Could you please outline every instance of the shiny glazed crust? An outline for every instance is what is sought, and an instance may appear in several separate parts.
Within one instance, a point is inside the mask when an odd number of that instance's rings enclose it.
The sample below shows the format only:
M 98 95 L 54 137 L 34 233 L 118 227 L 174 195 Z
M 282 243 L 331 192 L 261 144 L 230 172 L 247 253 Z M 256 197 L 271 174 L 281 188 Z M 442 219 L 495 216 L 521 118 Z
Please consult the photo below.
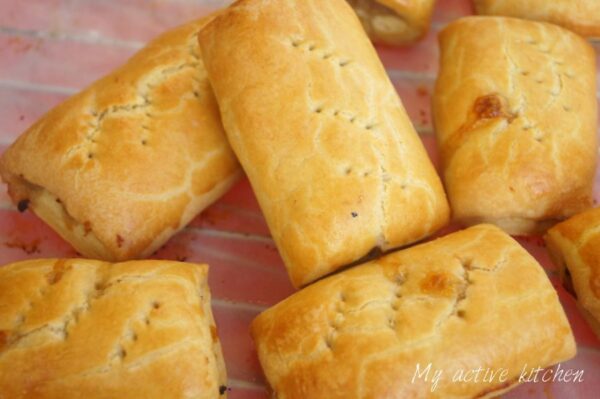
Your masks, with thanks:
M 543 21 L 553 23 L 564 27 L 570 29 L 583 36 L 594 38 L 600 38 L 600 2 L 596 0 L 518 0 L 472 0 L 477 14 L 500 15 Z
M 0 161 L 0 172 L 15 203 L 26 204 L 80 252 L 88 257 L 109 260 L 122 260 L 148 256 L 201 211 L 224 193 L 240 175 L 240 168 L 227 142 L 220 120 L 218 109 L 207 78 L 197 44 L 197 32 L 206 23 L 206 19 L 182 26 L 160 36 L 131 58 L 125 65 L 50 111 L 19 138 L 5 153 Z
M 419 39 L 425 35 L 429 29 L 431 17 L 434 8 L 435 0 L 347 0 L 354 8 L 366 31 L 372 40 L 377 43 L 383 43 L 393 45 L 404 45 L 409 44 Z
M 579 307 L 595 333 L 600 337 L 600 208 L 596 208 L 577 215 L 555 226 L 549 230 L 545 238 L 550 255 L 559 268 L 561 277 L 564 281 L 569 277 L 576 295 Z
M 385 250 L 414 242 L 432 233 L 448 221 L 448 205 L 440 181 L 386 73 L 352 9 L 342 0 L 323 2 L 315 0 L 244 0 L 236 3 L 200 32 L 200 42 L 210 80 L 219 104 L 228 138 L 248 176 L 294 285 L 301 286 L 361 258 L 377 247 Z
M 590 45 L 576 34 L 551 24 L 501 17 L 466 17 L 452 23 L 440 33 L 441 65 L 433 101 L 434 121 L 443 163 L 443 176 L 455 219 L 466 225 L 484 222 L 495 223 L 511 234 L 525 234 L 542 231 L 554 223 L 590 207 L 597 152 L 597 115 L 595 55 Z
M 44 259 L 14 263 L 0 268 L 0 397 L 15 399 L 124 398 L 133 399 L 172 398 L 209 399 L 224 398 L 219 389 L 226 381 L 225 368 L 210 305 L 210 293 L 207 283 L 208 266 L 166 261 L 135 261 L 117 264 L 81 259 L 64 260 Z
M 475 398 L 496 396 L 517 383 L 523 367 L 545 367 L 573 357 L 576 349 L 571 330 L 556 293 L 544 271 L 530 255 L 505 233 L 491 225 L 479 225 L 409 249 L 397 252 L 322 280 L 302 290 L 258 316 L 251 327 L 261 364 L 277 399 L 432 398 Z M 504 382 L 498 377 L 492 382 L 451 382 L 457 370 L 473 370 L 479 367 L 508 371 Z M 432 363 L 430 381 L 414 377 L 417 364 L 423 369 Z M 443 376 L 432 393 L 431 379 L 435 370 L 443 370 Z

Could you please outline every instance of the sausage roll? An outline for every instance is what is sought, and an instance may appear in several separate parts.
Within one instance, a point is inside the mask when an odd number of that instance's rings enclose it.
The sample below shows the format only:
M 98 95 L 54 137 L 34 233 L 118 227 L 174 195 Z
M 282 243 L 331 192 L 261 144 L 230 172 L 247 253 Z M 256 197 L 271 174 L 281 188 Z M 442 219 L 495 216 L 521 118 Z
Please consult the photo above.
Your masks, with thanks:
M 583 36 L 596 38 L 600 38 L 600 2 L 595 0 L 488 0 L 473 0 L 475 10 L 478 14 L 510 16 L 520 18 L 550 22 L 570 29 Z
M 557 225 L 550 229 L 545 237 L 548 249 L 552 258 L 558 266 L 563 283 L 575 296 L 583 314 L 596 334 L 600 337 L 600 208 L 595 208 L 577 215 L 568 220 Z
M 551 24 L 502 17 L 467 17 L 450 24 L 440 33 L 441 67 L 436 84 L 433 104 L 434 121 L 442 159 L 443 176 L 455 219 L 467 225 L 482 222 L 493 222 L 512 234 L 526 234 L 545 230 L 551 224 L 590 207 L 597 152 L 597 111 L 595 55 L 590 45 L 578 35 Z
M 429 29 L 431 17 L 434 8 L 435 0 L 347 0 L 354 8 L 366 31 L 374 42 L 395 45 L 402 45 L 409 44 L 419 39 L 425 35 Z
M 344 0 L 319 1 L 315 0 L 241 0 L 214 20 L 199 35 L 209 77 L 218 102 L 229 141 L 249 178 L 276 243 L 295 286 L 302 286 L 345 265 L 359 260 L 374 248 L 385 250 L 411 243 L 429 235 L 448 221 L 448 206 L 442 186 L 425 150 L 356 15 Z
M 546 366 L 574 357 L 576 348 L 572 332 L 554 289 L 540 265 L 508 235 L 492 225 L 479 225 L 347 270 L 313 284 L 259 315 L 252 323 L 251 330 L 266 377 L 277 399 L 440 398 L 478 398 L 495 396 L 517 384 L 521 371 Z M 454 379 L 478 368 L 495 371 L 494 377 L 465 382 Z M 502 377 L 499 370 L 507 370 Z
M 28 207 L 74 246 L 76 250 L 88 257 L 114 261 L 148 256 L 203 209 L 220 197 L 236 180 L 241 170 L 228 143 L 220 121 L 219 111 L 207 78 L 197 44 L 197 32 L 207 21 L 203 20 L 191 23 L 162 35 L 134 56 L 123 66 L 50 111 L 21 136 L 4 154 L 0 162 L 0 172 L 12 198 L 21 211 Z
M 146 399 L 159 398 L 216 399 L 225 397 L 226 373 L 210 304 L 210 293 L 207 283 L 208 266 L 167 261 L 134 261 L 117 264 L 81 259 L 64 260 L 45 259 L 20 262 L 0 267 L 0 397 L 14 399 L 37 398 L 111 398 Z

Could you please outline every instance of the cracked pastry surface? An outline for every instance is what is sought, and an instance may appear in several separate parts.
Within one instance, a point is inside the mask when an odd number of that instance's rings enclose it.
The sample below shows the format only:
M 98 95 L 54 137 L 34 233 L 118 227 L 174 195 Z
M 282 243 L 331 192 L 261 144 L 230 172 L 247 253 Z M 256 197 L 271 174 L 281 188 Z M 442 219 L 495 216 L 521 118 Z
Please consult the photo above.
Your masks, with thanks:
M 586 319 L 598 337 L 600 337 L 600 208 L 595 208 L 579 214 L 551 228 L 546 235 L 545 239 L 551 257 L 559 268 L 561 278 L 565 284 L 572 284 L 579 308 Z
M 43 259 L 14 263 L 0 268 L 0 397 L 13 399 L 78 398 L 179 398 L 202 399 L 225 398 L 219 392 L 226 381 L 225 367 L 210 304 L 210 293 L 207 283 L 208 266 L 166 261 L 134 261 L 116 264 L 82 259 Z
M 448 221 L 448 204 L 439 179 L 386 73 L 352 9 L 345 1 L 267 1 L 245 0 L 236 3 L 201 31 L 199 38 L 210 80 L 220 107 L 229 140 L 252 185 L 273 236 L 294 284 L 301 286 L 363 257 L 374 248 L 389 249 L 417 241 L 443 226 Z
M 126 64 L 51 110 L 20 137 L 4 154 L 0 162 L 0 171 L 14 203 L 25 203 L 81 253 L 89 257 L 110 260 L 122 260 L 148 256 L 201 211 L 224 193 L 240 175 L 240 168 L 228 144 L 221 123 L 218 108 L 209 84 L 197 44 L 197 32 L 209 19 L 205 19 L 182 26 L 160 36 L 132 57 Z
M 443 165 L 443 177 L 455 219 L 464 224 L 493 222 L 512 234 L 525 234 L 544 230 L 552 224 L 590 207 L 597 152 L 597 113 L 595 55 L 590 45 L 581 37 L 556 25 L 503 17 L 466 17 L 452 23 L 441 32 L 439 38 L 441 51 L 440 72 L 436 83 L 433 105 L 434 122 Z
M 529 19 L 550 22 L 568 28 L 585 37 L 600 38 L 600 3 L 596 0 L 555 0 L 551 1 L 543 0 L 473 0 L 474 9 L 478 14 L 491 15 L 499 15 Z
M 432 13 L 434 8 L 435 0 L 347 0 L 350 5 L 354 8 L 366 31 L 374 42 L 395 45 L 402 45 L 409 44 L 419 39 L 425 35 L 429 28 Z
M 511 238 L 494 225 L 480 225 L 384 257 L 326 278 L 300 291 L 259 315 L 252 324 L 251 329 L 261 364 L 277 399 L 426 398 L 459 398 L 492 397 L 515 383 L 524 365 L 545 367 L 573 357 L 576 349 L 571 330 L 556 293 L 543 270 L 532 257 Z M 452 383 L 452 377 L 458 369 L 471 370 L 479 367 L 508 370 L 507 382 Z M 431 362 L 433 370 L 443 370 L 443 375 L 435 390 L 431 391 L 431 381 L 413 380 L 417 362 L 424 368 Z

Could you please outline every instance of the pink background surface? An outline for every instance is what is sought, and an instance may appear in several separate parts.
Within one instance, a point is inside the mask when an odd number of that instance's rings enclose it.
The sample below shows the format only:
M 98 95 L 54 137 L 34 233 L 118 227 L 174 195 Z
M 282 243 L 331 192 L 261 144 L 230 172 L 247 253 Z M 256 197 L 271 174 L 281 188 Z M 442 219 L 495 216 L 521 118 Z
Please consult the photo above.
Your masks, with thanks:
M 0 153 L 23 131 L 50 108 L 120 64 L 148 40 L 167 29 L 228 4 L 228 0 L 0 0 Z M 267 398 L 264 381 L 248 331 L 249 322 L 262 310 L 276 303 L 293 292 L 282 263 L 248 183 L 244 179 L 223 198 L 204 212 L 160 250 L 156 257 L 209 263 L 211 267 L 210 284 L 214 299 L 213 305 L 227 362 L 231 399 Z M 436 165 L 437 157 L 432 130 L 429 103 L 437 67 L 436 33 L 449 21 L 472 12 L 468 0 L 438 0 L 431 31 L 419 44 L 406 48 L 378 48 L 379 53 L 400 96 Z M 527 383 L 507 394 L 504 398 L 600 398 L 600 344 L 577 310 L 573 299 L 558 285 L 555 272 L 539 237 L 519 240 L 545 267 L 557 290 L 568 315 L 578 343 L 577 358 L 563 364 L 563 368 L 584 369 L 584 382 L 576 384 L 558 383 Z M 0 189 L 0 264 L 31 258 L 76 256 L 75 252 L 49 228 L 29 212 L 19 214 L 9 200 L 3 185 Z M 600 199 L 600 184 L 596 184 L 596 198 Z

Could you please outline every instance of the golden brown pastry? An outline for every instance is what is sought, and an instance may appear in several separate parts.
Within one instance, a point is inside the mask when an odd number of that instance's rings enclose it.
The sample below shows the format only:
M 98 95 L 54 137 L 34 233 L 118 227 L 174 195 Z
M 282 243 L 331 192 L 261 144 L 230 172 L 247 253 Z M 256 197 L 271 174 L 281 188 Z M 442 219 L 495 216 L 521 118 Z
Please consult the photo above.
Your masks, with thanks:
M 21 210 L 29 207 L 81 253 L 89 257 L 110 260 L 121 260 L 148 256 L 201 211 L 224 193 L 240 175 L 240 168 L 226 140 L 216 103 L 207 78 L 197 44 L 197 31 L 208 21 L 203 19 L 175 29 L 157 38 L 128 61 L 125 65 L 50 111 L 19 138 L 4 154 L 0 162 L 0 172 L 12 198 Z
M 596 0 L 472 0 L 477 14 L 498 15 L 508 16 L 550 22 L 570 29 L 586 37 L 600 37 L 600 1 Z
M 576 34 L 551 24 L 501 17 L 467 17 L 452 23 L 442 31 L 439 38 L 441 50 L 441 69 L 436 83 L 433 105 L 434 121 L 443 164 L 443 176 L 455 220 L 468 225 L 483 222 L 495 223 L 511 234 L 526 234 L 544 230 L 556 221 L 564 219 L 591 206 L 597 150 L 597 112 L 595 54 L 590 45 Z
M 134 399 L 170 398 L 207 399 L 225 398 L 226 373 L 210 303 L 210 293 L 207 283 L 208 266 L 166 261 L 136 261 L 114 264 L 82 259 L 44 259 L 14 263 L 0 268 L 0 397 L 15 399 L 123 398 Z
M 409 249 L 395 253 L 324 279 L 302 290 L 259 315 L 252 324 L 251 330 L 265 374 L 278 399 L 429 398 L 478 398 L 495 396 L 517 384 L 522 371 L 551 365 L 573 357 L 576 349 L 571 330 L 556 293 L 544 271 L 530 255 L 505 233 L 492 225 L 479 225 Z M 495 371 L 494 378 L 469 382 L 453 381 L 454 376 L 480 368 Z M 500 374 L 501 370 L 507 370 L 503 378 Z
M 448 221 L 448 207 L 441 183 L 382 65 L 351 7 L 343 0 L 323 2 L 315 0 L 241 0 L 200 31 L 200 41 L 210 80 L 219 104 L 228 138 L 249 178 L 293 283 L 301 286 L 363 257 L 374 248 L 385 250 L 411 243 L 429 235 Z
M 354 8 L 366 31 L 374 42 L 395 45 L 402 45 L 409 44 L 419 39 L 425 35 L 429 29 L 431 17 L 434 8 L 435 0 L 347 0 Z
M 551 228 L 545 237 L 548 249 L 552 258 L 558 266 L 561 278 L 566 286 L 573 289 L 580 309 L 594 331 L 600 338 L 600 208 L 596 208 L 577 215 Z

